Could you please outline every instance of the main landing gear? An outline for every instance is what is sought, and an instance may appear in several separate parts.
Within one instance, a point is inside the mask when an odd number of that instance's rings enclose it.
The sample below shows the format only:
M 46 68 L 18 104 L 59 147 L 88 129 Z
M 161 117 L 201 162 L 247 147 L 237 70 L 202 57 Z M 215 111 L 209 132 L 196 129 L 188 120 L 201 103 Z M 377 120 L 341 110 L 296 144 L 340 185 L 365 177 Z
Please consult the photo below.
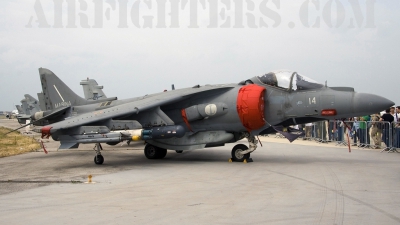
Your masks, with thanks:
M 96 143 L 95 146 L 94 150 L 96 151 L 96 157 L 95 155 L 94 160 L 95 164 L 99 165 L 103 164 L 104 160 L 104 157 L 102 156 L 100 151 L 103 150 L 103 149 L 100 143 Z
M 146 158 L 151 159 L 161 159 L 165 157 L 167 153 L 167 149 L 157 147 L 147 143 L 144 150 L 144 155 L 145 153 Z

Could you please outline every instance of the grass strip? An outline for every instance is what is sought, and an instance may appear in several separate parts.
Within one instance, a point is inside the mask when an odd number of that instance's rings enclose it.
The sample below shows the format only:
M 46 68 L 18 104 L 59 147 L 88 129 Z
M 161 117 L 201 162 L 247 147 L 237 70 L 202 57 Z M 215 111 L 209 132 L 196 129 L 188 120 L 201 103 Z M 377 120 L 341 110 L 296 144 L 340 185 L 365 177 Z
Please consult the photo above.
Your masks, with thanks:
M 4 127 L 0 127 L 0 158 L 4 157 L 17 155 L 21 154 L 35 151 L 39 149 L 41 149 L 41 147 L 37 140 L 31 137 L 25 136 L 16 131 L 16 132 L 11 133 L 6 135 L 4 134 L 12 130 Z

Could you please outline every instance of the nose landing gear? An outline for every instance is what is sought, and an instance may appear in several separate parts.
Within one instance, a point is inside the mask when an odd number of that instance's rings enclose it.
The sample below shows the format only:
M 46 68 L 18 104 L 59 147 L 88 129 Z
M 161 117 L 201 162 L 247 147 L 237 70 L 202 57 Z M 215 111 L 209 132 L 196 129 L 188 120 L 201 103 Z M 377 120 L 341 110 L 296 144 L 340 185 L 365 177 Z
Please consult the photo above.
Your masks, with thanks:
M 243 162 L 244 160 L 248 160 L 250 157 L 250 153 L 243 154 L 244 151 L 248 150 L 248 147 L 246 145 L 242 144 L 238 144 L 234 146 L 231 152 L 232 160 L 233 161 L 239 162 Z
M 255 151 L 257 147 L 258 142 L 255 136 L 250 134 L 250 133 L 245 132 L 247 133 L 244 133 L 244 137 L 247 138 L 247 139 L 249 143 L 249 147 L 243 144 L 238 144 L 234 146 L 231 152 L 232 160 L 233 161 L 241 162 L 248 161 L 250 157 L 250 153 Z

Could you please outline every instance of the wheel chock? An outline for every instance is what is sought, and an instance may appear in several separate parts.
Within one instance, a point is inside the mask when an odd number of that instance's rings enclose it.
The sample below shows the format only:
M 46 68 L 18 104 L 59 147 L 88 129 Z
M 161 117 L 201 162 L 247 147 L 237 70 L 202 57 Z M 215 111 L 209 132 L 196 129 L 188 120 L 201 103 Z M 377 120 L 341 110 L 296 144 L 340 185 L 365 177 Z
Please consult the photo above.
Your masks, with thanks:
M 88 183 L 92 183 L 92 175 L 89 175 L 88 178 Z
M 243 163 L 246 163 L 253 162 L 252 158 L 248 158 L 250 159 L 244 159 Z
M 231 158 L 227 161 L 231 163 L 232 162 L 232 158 Z
M 88 181 L 84 183 L 88 184 L 92 184 L 97 182 L 92 182 L 92 175 L 88 175 Z

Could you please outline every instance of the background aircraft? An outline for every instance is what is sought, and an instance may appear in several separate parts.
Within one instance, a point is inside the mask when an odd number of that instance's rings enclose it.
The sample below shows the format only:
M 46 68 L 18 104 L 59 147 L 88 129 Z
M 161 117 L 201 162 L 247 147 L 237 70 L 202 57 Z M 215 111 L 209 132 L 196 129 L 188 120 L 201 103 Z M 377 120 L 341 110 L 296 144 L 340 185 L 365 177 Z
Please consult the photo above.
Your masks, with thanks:
M 25 94 L 23 99 L 19 102 L 21 102 L 21 106 L 19 106 L 17 105 L 16 107 L 19 113 L 16 117 L 19 123 L 22 124 L 26 124 L 26 121 L 31 119 L 31 116 L 40 111 L 41 110 L 39 104 L 38 100 L 37 100 L 30 95 L 29 94 Z M 42 123 L 37 125 L 46 125 Z

